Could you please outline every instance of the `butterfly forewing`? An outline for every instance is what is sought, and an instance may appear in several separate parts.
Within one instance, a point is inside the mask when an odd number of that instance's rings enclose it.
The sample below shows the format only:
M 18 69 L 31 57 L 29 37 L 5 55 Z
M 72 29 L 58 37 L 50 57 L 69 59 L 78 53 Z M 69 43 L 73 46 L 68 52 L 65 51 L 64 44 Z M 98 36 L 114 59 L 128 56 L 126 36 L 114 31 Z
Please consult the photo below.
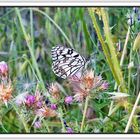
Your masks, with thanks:
M 65 79 L 66 78 L 73 75 L 77 72 L 83 69 L 86 61 L 85 62 L 85 58 L 83 57 L 71 48 L 67 48 L 63 46 L 59 45 L 57 46 L 52 48 L 52 58 L 53 62 L 52 67 L 54 73 L 58 76 Z

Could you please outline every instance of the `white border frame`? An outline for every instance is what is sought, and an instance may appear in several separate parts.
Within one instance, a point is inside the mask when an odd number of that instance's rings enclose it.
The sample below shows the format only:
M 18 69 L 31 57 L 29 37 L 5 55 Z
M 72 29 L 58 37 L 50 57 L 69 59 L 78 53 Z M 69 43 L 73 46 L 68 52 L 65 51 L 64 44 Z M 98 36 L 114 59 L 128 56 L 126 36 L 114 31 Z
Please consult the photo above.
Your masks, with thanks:
M 0 6 L 140 6 L 140 0 L 0 0 Z
M 31 140 L 31 138 L 35 140 L 37 140 L 41 139 L 46 140 L 46 138 L 50 140 L 50 139 L 65 140 L 66 138 L 70 140 L 77 140 L 79 137 L 81 140 L 90 139 L 88 140 L 94 139 L 94 140 L 98 139 L 103 140 L 113 140 L 111 139 L 116 140 L 121 139 L 130 140 L 134 140 L 132 139 L 138 140 L 140 139 L 140 135 L 138 134 L 3 134 L 5 135 L 0 135 L 0 139 L 2 138 L 4 140 L 9 140 L 13 139 L 16 140 L 20 139 L 21 140 L 25 139 L 27 140 Z
M 55 6 L 115 6 L 113 7 L 118 6 L 140 6 L 140 0 L 0 0 L 0 6 L 48 6 L 46 7 Z M 2 139 L 5 140 L 9 140 L 13 139 L 15 140 L 19 139 L 23 140 L 24 139 L 28 140 L 35 139 L 33 140 L 42 139 L 44 140 L 49 139 L 54 139 L 63 140 L 67 138 L 68 139 L 77 140 L 79 137 L 81 140 L 84 139 L 92 139 L 97 140 L 95 139 L 105 140 L 109 140 L 113 139 L 115 140 L 122 139 L 129 140 L 131 139 L 140 140 L 140 134 L 0 134 L 0 140 Z

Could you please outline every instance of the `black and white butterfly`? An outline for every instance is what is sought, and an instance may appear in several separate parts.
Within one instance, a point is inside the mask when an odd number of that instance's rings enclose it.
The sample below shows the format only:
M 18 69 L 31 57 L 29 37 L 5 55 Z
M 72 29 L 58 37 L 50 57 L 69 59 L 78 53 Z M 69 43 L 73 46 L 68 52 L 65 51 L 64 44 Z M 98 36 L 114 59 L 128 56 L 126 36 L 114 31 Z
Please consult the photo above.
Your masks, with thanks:
M 86 62 L 86 59 L 78 53 L 73 49 L 71 48 L 67 48 L 61 45 L 56 45 L 58 46 L 53 47 L 51 51 L 52 55 L 52 61 L 53 59 L 52 68 L 53 72 L 59 77 L 64 78 L 62 79 L 66 79 L 68 77 L 72 76 L 81 71 L 82 71 L 85 66 Z

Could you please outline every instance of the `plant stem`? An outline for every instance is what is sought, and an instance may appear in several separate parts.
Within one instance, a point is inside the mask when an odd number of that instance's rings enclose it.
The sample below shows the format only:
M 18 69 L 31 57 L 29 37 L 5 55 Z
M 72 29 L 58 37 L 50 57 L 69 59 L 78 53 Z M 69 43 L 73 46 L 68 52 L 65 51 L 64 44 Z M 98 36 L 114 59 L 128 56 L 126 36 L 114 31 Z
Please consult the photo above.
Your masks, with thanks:
M 29 129 L 25 120 L 21 112 L 20 114 L 16 106 L 12 103 L 11 104 L 18 115 L 24 127 L 26 133 L 30 133 L 30 129 Z
M 90 8 L 88 8 L 88 10 L 92 20 L 94 28 L 95 28 L 97 35 L 102 46 L 103 51 L 106 58 L 107 62 L 108 63 L 110 68 L 115 80 L 120 87 L 121 85 L 121 88 L 122 92 L 126 92 L 127 91 L 124 84 L 122 85 L 123 80 L 124 82 L 121 71 L 120 66 L 117 66 L 116 68 L 117 63 L 119 65 L 116 55 L 115 51 L 112 45 L 112 41 L 110 41 L 111 39 L 109 31 L 108 22 L 105 22 L 108 20 L 104 17 L 107 16 L 103 14 L 103 12 L 106 10 L 102 11 L 102 13 L 105 21 L 103 21 L 104 23 L 105 32 L 107 36 L 108 45 L 106 45 L 101 33 L 100 29 L 96 20 L 95 14 L 94 13 L 94 9 Z M 116 56 L 113 56 L 114 55 Z
M 86 99 L 84 109 L 82 121 L 80 130 L 81 134 L 83 131 L 84 125 L 86 114 L 87 109 L 89 100 L 89 96 L 87 96 Z
M 128 30 L 126 35 L 125 44 L 124 45 L 122 54 L 120 62 L 120 67 L 122 68 L 124 60 L 127 50 L 127 44 L 129 39 L 130 33 L 130 29 L 131 29 L 129 25 Z M 128 89 L 128 91 L 129 91 L 129 90 Z
M 137 82 L 136 93 L 137 95 L 140 89 L 140 65 L 138 65 L 137 72 Z M 137 52 L 138 62 L 138 64 L 140 64 L 140 60 L 139 55 L 140 57 L 140 52 Z
M 63 120 L 63 113 L 62 108 L 59 107 L 58 110 L 60 114 L 59 115 L 62 127 L 62 133 L 66 132 Z
M 127 49 L 127 44 L 129 39 L 130 33 L 130 27 L 129 27 L 126 35 L 125 44 L 124 45 L 122 54 L 120 62 L 120 67 L 122 67 L 126 53 Z M 110 105 L 109 111 L 109 115 L 111 111 L 113 106 L 114 101 L 112 101 Z M 117 83 L 115 83 L 115 85 L 114 89 L 116 89 L 117 85 Z M 129 90 L 128 89 L 128 91 L 129 91 Z
M 120 91 L 123 92 L 127 93 L 127 91 L 123 77 L 121 69 L 119 63 L 115 49 L 112 39 L 110 30 L 109 26 L 108 15 L 107 11 L 103 8 L 101 8 L 101 12 L 102 18 L 104 25 L 104 31 L 106 39 L 110 53 L 112 61 L 113 61 L 113 66 L 115 69 L 117 76 L 117 81 L 118 79 L 117 83 L 119 87 L 120 85 Z
M 127 49 L 127 44 L 129 39 L 130 31 L 130 27 L 129 25 L 126 37 L 125 42 L 123 49 L 123 50 L 120 62 L 120 66 L 122 67 L 126 53 Z
M 132 70 L 131 66 L 128 70 L 128 91 L 130 92 L 131 79 L 131 68 Z M 132 59 L 132 48 L 130 51 L 129 63 L 131 63 Z
M 111 111 L 110 109 L 108 116 L 110 116 L 117 111 L 120 106 L 118 103 Z M 105 117 L 105 120 L 104 118 L 103 123 L 106 123 L 110 118 L 109 117 Z
M 34 34 L 33 21 L 33 11 L 31 7 L 30 9 L 30 20 L 31 34 L 31 44 L 33 52 L 34 54 Z
M 24 37 L 26 41 L 28 48 L 30 52 L 33 65 L 33 66 L 35 69 L 38 77 L 41 83 L 41 84 L 43 91 L 47 92 L 46 91 L 46 90 L 42 77 L 38 67 L 34 53 L 33 48 L 31 44 L 30 36 L 26 33 L 25 28 L 23 24 L 20 12 L 18 8 L 15 8 L 15 10 L 17 14 L 20 24 L 21 28 L 23 32 Z
M 130 127 L 131 123 L 132 120 L 137 107 L 140 97 L 140 91 L 139 93 L 136 100 L 131 113 L 128 121 L 125 129 L 124 133 L 127 133 Z

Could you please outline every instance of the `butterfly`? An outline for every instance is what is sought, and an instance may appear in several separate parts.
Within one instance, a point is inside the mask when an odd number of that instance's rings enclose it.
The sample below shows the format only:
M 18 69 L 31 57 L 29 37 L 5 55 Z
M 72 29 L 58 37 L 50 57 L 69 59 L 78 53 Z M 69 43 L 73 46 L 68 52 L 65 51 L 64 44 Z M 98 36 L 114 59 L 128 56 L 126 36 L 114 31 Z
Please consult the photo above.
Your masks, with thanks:
M 78 72 L 82 71 L 85 65 L 86 61 L 86 59 L 74 50 L 75 49 L 65 47 L 61 45 L 56 45 L 58 46 L 53 47 L 51 51 L 52 57 L 52 61 L 53 61 L 52 65 L 52 69 L 53 71 L 57 76 L 62 78 L 65 79 L 76 74 Z

